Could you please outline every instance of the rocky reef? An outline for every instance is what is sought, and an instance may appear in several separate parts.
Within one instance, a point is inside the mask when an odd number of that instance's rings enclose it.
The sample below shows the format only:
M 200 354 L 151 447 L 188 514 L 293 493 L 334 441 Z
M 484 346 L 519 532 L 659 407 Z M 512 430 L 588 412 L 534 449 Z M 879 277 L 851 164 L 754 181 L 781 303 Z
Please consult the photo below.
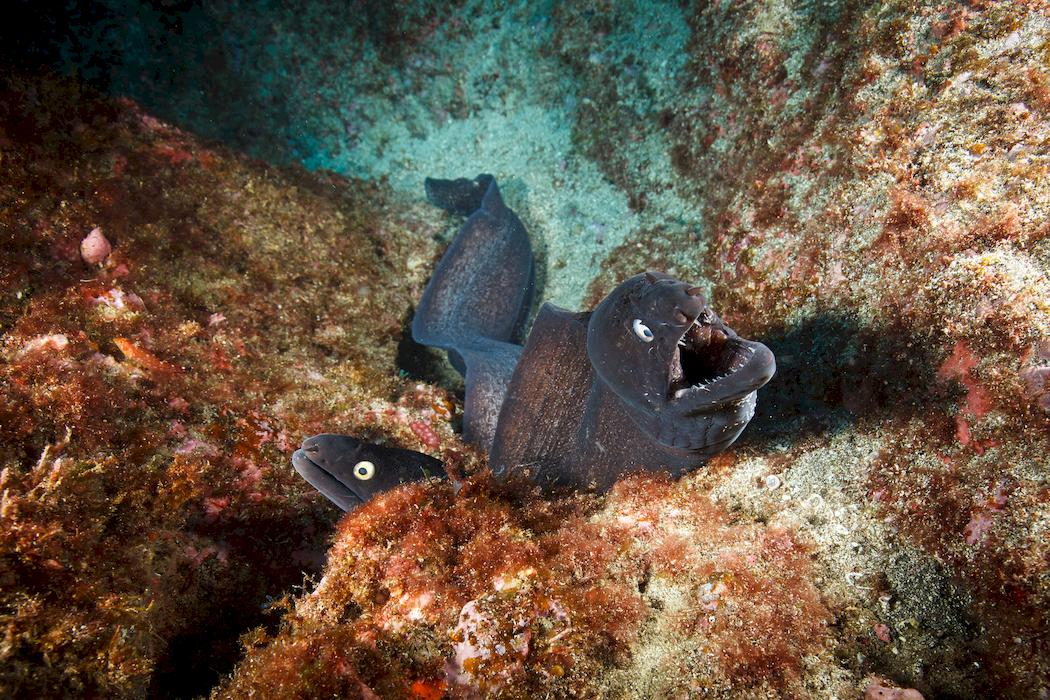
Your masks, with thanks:
M 214 150 L 125 102 L 107 100 L 70 82 L 33 75 L 3 80 L 0 120 L 3 340 L 1 421 L 0 586 L 5 628 L 0 679 L 5 696 L 138 696 L 145 693 L 204 692 L 236 658 L 243 629 L 277 620 L 273 601 L 303 582 L 303 571 L 318 572 L 336 514 L 291 473 L 287 458 L 300 435 L 329 428 L 400 437 L 419 447 L 410 416 L 448 434 L 448 395 L 441 389 L 411 390 L 394 363 L 403 325 L 437 249 L 432 225 L 415 218 L 419 207 L 407 201 L 392 208 L 382 187 L 296 171 L 280 172 L 220 149 Z
M 1050 692 L 1050 183 L 1050 8 L 1041 3 L 796 1 L 453 4 L 364 4 L 352 18 L 328 2 L 279 7 L 164 3 L 122 25 L 136 3 L 110 1 L 58 24 L 55 54 L 13 39 L 2 44 L 77 76 L 11 69 L 0 78 L 0 621 L 0 694 L 7 696 L 419 697 L 1047 697 Z M 628 476 L 608 494 L 539 495 L 528 482 L 492 478 L 482 455 L 457 437 L 458 387 L 439 360 L 406 339 L 413 306 L 456 222 L 423 203 L 421 177 L 493 171 L 538 243 L 544 299 L 585 307 L 635 271 L 653 267 L 702 284 L 729 325 L 775 349 L 779 368 L 741 442 L 680 481 Z M 292 473 L 287 458 L 304 434 L 343 431 L 439 456 L 462 481 L 404 486 L 343 517 Z
M 1050 322 L 1050 236 L 1042 145 L 1047 140 L 1047 16 L 1034 8 L 992 3 L 843 5 L 840 12 L 809 14 L 801 6 L 784 15 L 765 3 L 740 3 L 730 8 L 711 6 L 693 14 L 692 74 L 701 100 L 660 113 L 682 197 L 698 199 L 706 221 L 703 255 L 677 262 L 680 274 L 706 274 L 729 317 L 776 349 L 782 372 L 765 396 L 768 412 L 750 440 L 757 453 L 736 452 L 734 478 L 715 489 L 774 522 L 791 523 L 822 542 L 819 556 L 847 586 L 835 585 L 840 629 L 861 639 L 877 630 L 866 656 L 897 676 L 941 694 L 965 696 L 995 691 L 1027 698 L 1047 693 L 1049 547 L 1047 537 Z M 604 274 L 591 287 L 595 297 L 653 248 L 668 247 L 656 229 L 631 239 L 607 258 Z M 776 473 L 786 487 L 781 504 L 756 504 L 740 477 Z M 584 129 L 599 154 L 607 130 Z M 636 170 L 634 187 L 652 186 Z M 775 20 L 778 32 L 761 31 Z

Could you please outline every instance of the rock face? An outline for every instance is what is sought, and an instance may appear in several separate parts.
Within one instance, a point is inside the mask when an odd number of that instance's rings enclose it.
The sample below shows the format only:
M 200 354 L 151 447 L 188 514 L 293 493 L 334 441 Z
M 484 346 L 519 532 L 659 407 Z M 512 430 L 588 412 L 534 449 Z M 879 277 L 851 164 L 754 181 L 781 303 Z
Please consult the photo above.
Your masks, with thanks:
M 809 549 L 785 529 L 737 523 L 695 481 L 632 477 L 622 480 L 607 498 L 579 497 L 549 501 L 524 490 L 525 484 L 499 485 L 479 475 L 453 495 L 451 486 L 408 488 L 375 500 L 341 523 L 325 575 L 312 594 L 298 600 L 283 631 L 244 661 L 218 697 L 248 697 L 273 691 L 278 695 L 343 696 L 367 687 L 382 697 L 410 696 L 411 692 L 496 697 L 569 696 L 602 688 L 618 696 L 665 697 L 706 689 L 728 692 L 737 687 L 796 693 L 822 679 L 842 688 L 824 655 L 831 617 L 816 588 Z
M 110 90 L 130 90 L 172 118 L 231 129 L 236 105 L 205 98 L 227 81 L 267 115 L 236 135 L 237 147 L 389 180 L 378 184 L 267 166 L 204 143 L 125 100 L 105 100 L 67 81 L 13 74 L 0 85 L 0 330 L 4 363 L 0 364 L 0 600 L 5 611 L 0 684 L 11 695 L 212 693 L 216 697 L 572 697 L 1042 697 L 1050 693 L 1050 237 L 1048 8 L 1039 3 L 702 2 L 518 5 L 497 16 L 477 2 L 376 13 L 340 25 L 328 5 L 265 11 L 190 9 L 184 27 L 224 26 L 206 91 L 136 83 L 153 75 L 145 58 L 112 57 Z M 457 176 L 488 162 L 540 246 L 555 301 L 598 300 L 622 278 L 648 267 L 703 282 L 727 324 L 775 349 L 780 374 L 760 393 L 758 414 L 734 449 L 678 482 L 628 477 L 606 497 L 540 498 L 525 485 L 491 481 L 480 457 L 455 437 L 456 396 L 432 381 L 400 377 L 422 357 L 402 338 L 414 302 L 454 223 L 424 205 L 416 175 Z M 457 494 L 449 485 L 412 486 L 389 494 L 341 520 L 291 475 L 286 456 L 303 434 L 346 431 L 430 452 L 469 477 Z M 88 266 L 80 242 L 97 227 L 111 249 Z M 251 74 L 256 48 L 281 27 L 265 76 Z M 197 59 L 181 33 L 160 60 Z M 170 17 L 148 15 L 142 31 L 162 31 Z
M 399 381 L 394 360 L 402 326 L 436 248 L 410 202 L 388 210 L 383 189 L 346 180 L 275 170 L 205 145 L 125 103 L 112 103 L 64 81 L 8 74 L 0 85 L 0 154 L 4 175 L 0 180 L 0 325 L 3 361 L 0 365 L 0 584 L 5 640 L 0 647 L 0 695 L 24 697 L 205 693 L 239 655 L 238 634 L 277 615 L 260 610 L 320 566 L 335 513 L 291 473 L 287 460 L 300 435 L 338 426 L 365 434 L 387 424 L 418 448 L 409 418 L 446 437 L 450 434 L 445 392 Z M 81 239 L 98 226 L 113 244 L 109 256 L 86 263 Z
M 1050 552 L 1043 530 L 1048 514 L 1048 419 L 1045 376 L 1050 355 L 1050 226 L 1044 161 L 1036 153 L 1049 134 L 1046 68 L 1046 13 L 996 4 L 962 7 L 915 3 L 848 5 L 818 16 L 766 3 L 734 3 L 732 7 L 707 6 L 692 15 L 694 86 L 710 95 L 691 107 L 670 109 L 665 121 L 680 192 L 700 202 L 704 217 L 704 254 L 681 264 L 679 275 L 706 274 L 729 319 L 770 344 L 779 357 L 780 374 L 763 398 L 768 412 L 732 468 L 738 474 L 715 490 L 754 508 L 740 476 L 776 472 L 785 483 L 784 501 L 755 509 L 773 522 L 795 522 L 819 541 L 817 556 L 850 584 L 826 586 L 842 632 L 871 640 L 856 669 L 877 669 L 937 694 L 1012 693 L 1021 698 L 1047 692 L 1047 616 Z M 596 298 L 643 255 L 668 244 L 657 230 L 627 241 L 592 288 Z M 777 32 L 761 31 L 776 12 Z

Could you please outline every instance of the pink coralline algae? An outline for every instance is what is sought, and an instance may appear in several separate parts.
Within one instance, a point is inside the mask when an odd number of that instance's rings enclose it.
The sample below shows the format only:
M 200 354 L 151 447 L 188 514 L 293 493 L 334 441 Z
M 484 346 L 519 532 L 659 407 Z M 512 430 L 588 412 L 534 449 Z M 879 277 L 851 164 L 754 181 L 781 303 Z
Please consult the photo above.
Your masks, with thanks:
M 974 545 L 978 543 L 992 527 L 993 520 L 990 514 L 986 512 L 978 512 L 973 515 L 970 521 L 966 526 L 963 533 L 967 544 Z
M 80 242 L 80 253 L 82 258 L 87 264 L 92 265 L 98 264 L 104 262 L 109 256 L 112 251 L 112 247 L 110 243 L 102 232 L 101 228 L 96 227 Z
M 977 545 L 993 527 L 995 514 L 1003 511 L 1008 501 L 1012 485 L 1004 480 L 998 483 L 993 493 L 982 505 L 981 509 L 975 511 L 963 531 L 963 535 L 968 545 Z
M 440 446 L 440 438 L 430 425 L 422 421 L 412 421 L 409 426 L 412 431 L 424 445 L 433 448 Z
M 69 344 L 69 339 L 65 334 L 58 333 L 38 336 L 27 341 L 18 351 L 18 356 L 27 356 L 41 351 L 58 352 L 64 350 Z
M 112 288 L 101 294 L 93 299 L 93 304 L 102 307 L 105 314 L 116 316 L 121 312 L 135 312 L 144 311 L 146 307 L 142 299 L 135 292 L 125 293 L 121 288 Z
M 987 392 L 973 376 L 973 371 L 980 362 L 964 341 L 960 340 L 955 345 L 951 354 L 941 365 L 938 370 L 938 378 L 944 381 L 951 379 L 956 380 L 966 389 L 967 393 L 964 410 L 978 420 L 988 413 L 991 407 L 991 402 Z
M 1050 413 L 1050 367 L 1038 367 L 1036 368 L 1028 368 L 1021 373 L 1028 395 L 1034 399 L 1034 402 L 1043 412 Z
M 890 686 L 875 682 L 871 682 L 867 687 L 864 693 L 863 700 L 923 700 L 923 696 L 918 690 L 907 688 L 907 689 Z
M 1019 375 L 1024 385 L 1026 397 L 1043 412 L 1050 414 L 1050 365 L 1044 364 L 1035 364 L 1027 366 L 1020 370 Z M 1041 344 L 1032 355 L 1030 362 L 1041 363 L 1050 362 L 1050 341 Z

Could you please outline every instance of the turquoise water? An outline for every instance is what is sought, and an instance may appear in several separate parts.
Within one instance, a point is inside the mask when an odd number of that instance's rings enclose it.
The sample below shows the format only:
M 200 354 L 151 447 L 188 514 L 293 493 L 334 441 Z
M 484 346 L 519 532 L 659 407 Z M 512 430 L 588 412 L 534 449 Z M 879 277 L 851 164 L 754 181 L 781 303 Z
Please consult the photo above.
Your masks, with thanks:
M 518 2 L 398 3 L 365 2 L 351 8 L 340 2 L 153 3 L 107 0 L 68 14 L 68 23 L 50 30 L 54 45 L 32 47 L 64 72 L 74 73 L 112 93 L 132 97 L 148 111 L 197 134 L 271 162 L 331 170 L 348 176 L 387 180 L 393 188 L 422 198 L 422 178 L 472 176 L 482 171 L 495 173 L 510 204 L 521 214 L 550 270 L 543 297 L 571 308 L 579 306 L 603 258 L 633 231 L 677 221 L 683 231 L 701 219 L 696 206 L 675 195 L 668 144 L 660 132 L 642 126 L 622 150 L 648 200 L 643 212 L 631 206 L 629 194 L 610 180 L 607 166 L 587 153 L 594 119 L 594 71 L 617 77 L 619 98 L 612 119 L 641 122 L 662 109 L 704 98 L 681 88 L 690 29 L 677 2 L 624 2 L 598 11 L 589 3 Z

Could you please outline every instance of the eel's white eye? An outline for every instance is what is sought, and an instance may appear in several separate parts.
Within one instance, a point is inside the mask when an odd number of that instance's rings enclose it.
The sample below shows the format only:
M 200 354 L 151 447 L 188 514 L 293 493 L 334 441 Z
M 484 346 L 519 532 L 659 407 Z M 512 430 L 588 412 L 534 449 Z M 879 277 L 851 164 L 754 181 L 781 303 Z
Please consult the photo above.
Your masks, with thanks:
M 651 342 L 654 340 L 654 336 L 650 328 L 643 323 L 640 319 L 634 319 L 632 326 L 633 331 L 638 338 L 645 342 Z
M 370 461 L 360 461 L 353 466 L 353 473 L 356 478 L 360 480 L 369 480 L 374 476 L 375 470 L 375 465 Z

